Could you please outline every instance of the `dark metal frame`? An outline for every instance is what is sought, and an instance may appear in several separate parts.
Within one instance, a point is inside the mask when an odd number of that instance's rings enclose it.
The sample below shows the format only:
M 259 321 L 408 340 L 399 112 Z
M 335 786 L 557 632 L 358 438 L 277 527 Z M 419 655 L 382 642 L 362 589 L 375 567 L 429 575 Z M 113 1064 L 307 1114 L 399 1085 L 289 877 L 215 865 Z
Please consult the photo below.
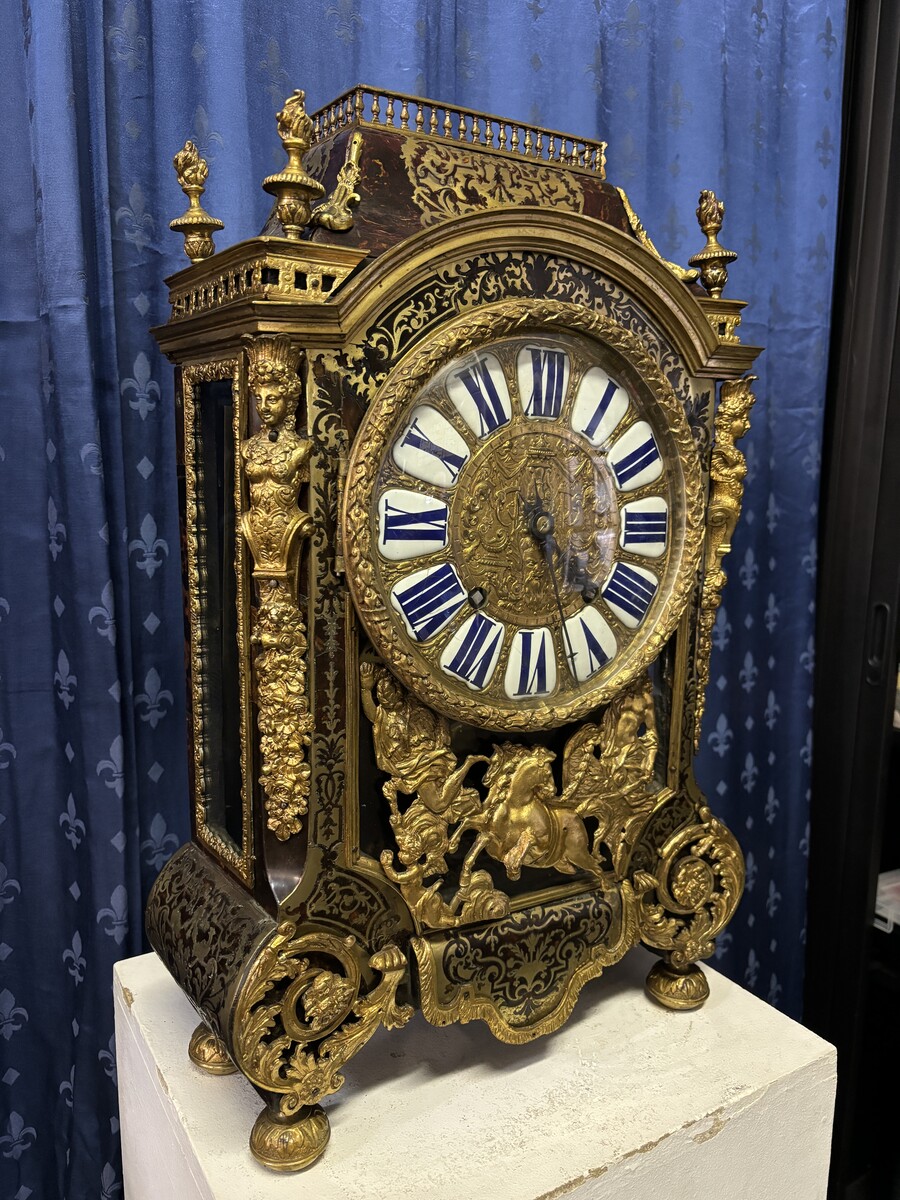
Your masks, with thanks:
M 871 1087 L 879 1075 L 892 1094 L 893 1080 L 884 1074 L 894 1035 L 875 1020 L 892 976 L 885 963 L 886 936 L 872 926 L 878 870 L 900 864 L 900 840 L 890 850 L 885 841 L 898 644 L 898 602 L 900 598 L 900 378 L 897 301 L 900 296 L 900 218 L 895 184 L 900 175 L 900 73 L 900 7 L 892 0 L 850 0 L 847 28 L 843 142 L 829 391 L 826 413 L 818 613 L 806 1002 L 805 1022 L 838 1047 L 838 1087 L 829 1200 L 887 1196 L 886 1185 L 898 1165 L 895 1133 L 879 1138 L 880 1108 Z

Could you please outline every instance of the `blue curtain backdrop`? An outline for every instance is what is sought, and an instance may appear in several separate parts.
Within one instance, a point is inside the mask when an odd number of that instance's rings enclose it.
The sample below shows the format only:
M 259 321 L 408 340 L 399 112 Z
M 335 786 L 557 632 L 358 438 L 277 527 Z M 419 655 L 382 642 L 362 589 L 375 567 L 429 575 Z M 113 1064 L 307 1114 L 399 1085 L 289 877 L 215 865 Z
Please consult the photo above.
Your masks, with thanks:
M 360 80 L 609 140 L 609 178 L 624 187 L 664 256 L 683 262 L 703 244 L 693 215 L 700 187 L 714 187 L 727 202 L 723 242 L 741 253 L 726 293 L 750 301 L 741 336 L 763 346 L 743 520 L 727 565 L 730 580 L 718 619 L 699 777 L 746 849 L 747 896 L 719 947 L 717 967 L 795 1016 L 801 999 L 812 691 L 816 504 L 835 224 L 844 0 L 318 0 L 305 4 L 236 0 L 27 0 L 0 4 L 0 131 L 0 254 L 0 486 L 3 530 L 0 553 L 0 1193 L 4 1199 L 122 1197 L 110 983 L 114 960 L 142 952 L 142 906 L 155 873 L 187 833 L 181 620 L 171 371 L 147 330 L 167 318 L 163 278 L 186 262 L 166 223 L 184 208 L 170 156 L 190 135 L 210 164 L 208 208 L 227 223 L 219 247 L 259 231 L 270 205 L 258 182 L 283 161 L 273 116 L 292 87 L 305 86 L 313 109 Z

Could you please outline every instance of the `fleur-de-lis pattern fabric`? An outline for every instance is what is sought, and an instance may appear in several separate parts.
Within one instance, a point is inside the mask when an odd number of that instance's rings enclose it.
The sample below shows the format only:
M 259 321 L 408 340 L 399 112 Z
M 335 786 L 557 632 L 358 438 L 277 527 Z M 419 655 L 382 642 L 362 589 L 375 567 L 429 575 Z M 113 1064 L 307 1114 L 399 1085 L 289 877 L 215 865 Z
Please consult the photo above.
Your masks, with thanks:
M 700 187 L 713 187 L 727 203 L 722 242 L 740 252 L 726 293 L 750 301 L 741 336 L 768 348 L 760 361 L 744 516 L 726 565 L 730 578 L 718 617 L 699 778 L 747 851 L 747 896 L 720 944 L 716 966 L 795 1015 L 800 1002 L 809 778 L 816 503 L 834 237 L 844 0 L 500 0 L 323 0 L 302 9 L 252 0 L 120 0 L 60 6 L 23 0 L 0 5 L 0 119 L 6 161 L 0 179 L 0 388 L 0 485 L 4 518 L 0 550 L 0 1195 L 15 1200 L 122 1196 L 111 992 L 112 962 L 142 951 L 142 909 L 151 880 L 187 833 L 183 643 L 171 372 L 148 331 L 167 317 L 163 278 L 187 262 L 166 224 L 185 207 L 170 156 L 190 137 L 211 166 L 205 206 L 227 224 L 219 248 L 261 229 L 270 203 L 258 182 L 284 162 L 273 117 L 292 87 L 304 86 L 313 109 L 360 80 L 609 140 L 609 178 L 625 189 L 664 256 L 682 262 L 704 244 L 693 215 Z

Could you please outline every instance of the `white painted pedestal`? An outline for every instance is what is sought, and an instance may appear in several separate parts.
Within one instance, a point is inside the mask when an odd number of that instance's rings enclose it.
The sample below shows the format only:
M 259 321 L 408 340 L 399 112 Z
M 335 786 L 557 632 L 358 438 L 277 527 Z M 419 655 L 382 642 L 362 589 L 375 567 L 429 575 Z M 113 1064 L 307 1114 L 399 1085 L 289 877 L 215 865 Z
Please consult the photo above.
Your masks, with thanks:
M 711 998 L 696 1013 L 671 1013 L 647 998 L 641 987 L 652 958 L 640 948 L 583 991 L 573 1016 L 558 1034 L 519 1048 L 498 1043 L 482 1023 L 434 1029 L 418 1013 L 404 1030 L 379 1032 L 347 1067 L 345 1088 L 325 1102 L 333 1132 L 323 1158 L 303 1174 L 277 1176 L 255 1163 L 248 1150 L 249 1131 L 263 1104 L 241 1076 L 211 1077 L 190 1064 L 185 1050 L 198 1017 L 154 954 L 119 963 L 115 971 L 116 1029 L 125 1185 L 128 1200 L 545 1200 L 811 1200 L 825 1196 L 835 1084 L 835 1053 L 831 1046 L 710 969 Z

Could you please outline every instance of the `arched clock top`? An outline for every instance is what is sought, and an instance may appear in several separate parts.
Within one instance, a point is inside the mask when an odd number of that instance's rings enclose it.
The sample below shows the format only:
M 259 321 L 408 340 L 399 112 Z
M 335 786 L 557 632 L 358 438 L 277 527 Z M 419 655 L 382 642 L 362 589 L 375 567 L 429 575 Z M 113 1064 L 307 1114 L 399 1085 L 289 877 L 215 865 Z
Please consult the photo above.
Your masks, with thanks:
M 714 329 L 707 312 L 713 302 L 677 278 L 662 259 L 633 236 L 591 217 L 562 210 L 517 207 L 495 209 L 463 216 L 423 230 L 381 254 L 373 263 L 358 270 L 336 297 L 347 342 L 359 342 L 384 313 L 442 268 L 471 256 L 522 251 L 541 253 L 585 267 L 620 287 L 638 303 L 658 325 L 693 375 L 723 378 L 741 375 L 759 352 L 736 341 L 724 343 L 721 334 Z

